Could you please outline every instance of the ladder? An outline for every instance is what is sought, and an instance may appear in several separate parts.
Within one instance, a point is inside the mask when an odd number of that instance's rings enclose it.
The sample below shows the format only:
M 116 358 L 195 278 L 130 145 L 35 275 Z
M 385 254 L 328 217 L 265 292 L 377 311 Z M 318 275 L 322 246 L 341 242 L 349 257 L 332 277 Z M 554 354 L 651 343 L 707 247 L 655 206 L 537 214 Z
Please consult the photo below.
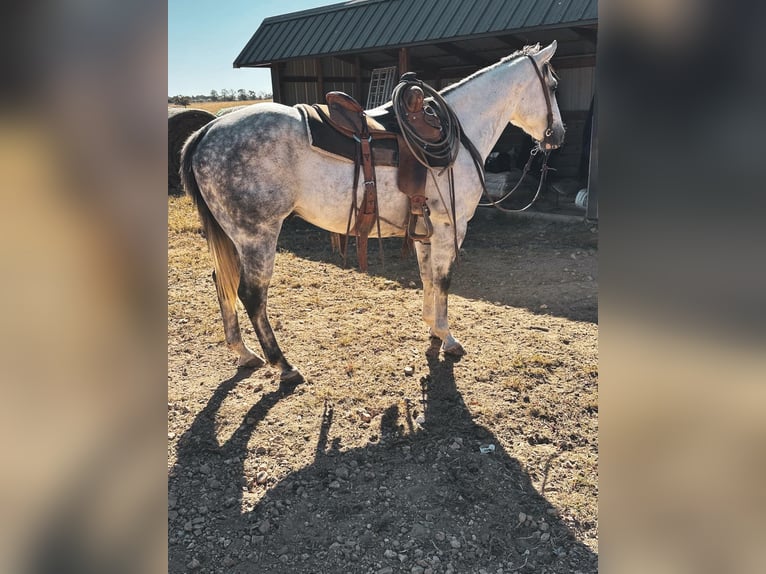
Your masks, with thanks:
M 390 98 L 394 88 L 397 68 L 394 66 L 392 67 L 378 68 L 373 69 L 371 77 L 367 101 L 365 108 L 370 109 L 374 108 L 386 103 Z

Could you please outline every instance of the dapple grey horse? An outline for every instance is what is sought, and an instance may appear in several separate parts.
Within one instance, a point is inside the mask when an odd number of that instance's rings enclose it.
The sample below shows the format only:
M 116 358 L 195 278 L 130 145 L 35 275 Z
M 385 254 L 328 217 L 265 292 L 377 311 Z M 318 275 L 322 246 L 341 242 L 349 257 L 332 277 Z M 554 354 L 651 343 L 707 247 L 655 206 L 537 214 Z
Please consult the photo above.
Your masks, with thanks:
M 347 228 L 354 163 L 318 152 L 311 147 L 306 124 L 296 108 L 273 103 L 254 105 L 216 119 L 191 136 L 181 153 L 181 176 L 187 193 L 195 201 L 214 263 L 214 277 L 228 346 L 238 354 L 238 366 L 255 368 L 265 362 L 243 342 L 235 305 L 238 296 L 251 320 L 268 362 L 280 368 L 282 382 L 300 382 L 302 374 L 287 361 L 277 342 L 267 315 L 267 294 L 274 267 L 277 240 L 284 220 L 292 213 L 329 232 L 344 234 Z M 440 91 L 455 114 L 484 161 L 509 121 L 549 149 L 562 145 L 565 131 L 555 97 L 556 80 L 548 64 L 556 49 L 556 41 L 546 47 L 530 46 Z M 448 174 L 433 172 L 427 183 L 426 194 L 434 230 L 429 244 L 416 242 L 416 252 L 423 285 L 423 319 L 430 328 L 430 334 L 441 339 L 444 354 L 463 355 L 463 346 L 450 332 L 447 314 L 447 302 L 452 268 L 467 228 L 482 195 L 482 184 L 469 151 L 461 146 L 454 165 L 454 209 L 446 191 Z M 407 224 L 408 198 L 397 189 L 396 167 L 377 167 L 376 172 L 381 237 L 404 236 Z

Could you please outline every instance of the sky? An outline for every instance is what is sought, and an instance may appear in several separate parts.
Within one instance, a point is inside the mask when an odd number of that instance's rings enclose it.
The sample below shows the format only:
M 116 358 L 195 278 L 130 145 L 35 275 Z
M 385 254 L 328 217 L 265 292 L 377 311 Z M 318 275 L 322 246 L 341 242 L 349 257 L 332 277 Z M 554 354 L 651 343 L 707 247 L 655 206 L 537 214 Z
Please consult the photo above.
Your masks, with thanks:
M 269 68 L 233 68 L 233 62 L 265 18 L 326 5 L 341 3 L 343 0 L 230 0 L 223 2 L 219 0 L 168 0 L 168 96 L 209 94 L 211 90 L 238 89 L 272 92 Z

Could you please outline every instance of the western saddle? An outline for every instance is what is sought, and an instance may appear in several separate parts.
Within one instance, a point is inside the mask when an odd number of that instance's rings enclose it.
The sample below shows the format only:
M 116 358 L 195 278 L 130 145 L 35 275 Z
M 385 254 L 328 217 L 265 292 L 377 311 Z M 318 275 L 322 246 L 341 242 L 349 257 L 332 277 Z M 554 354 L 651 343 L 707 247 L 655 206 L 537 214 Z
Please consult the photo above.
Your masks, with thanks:
M 417 241 L 428 242 L 433 231 L 425 191 L 427 168 L 416 157 L 402 133 L 393 110 L 371 117 L 354 98 L 344 92 L 332 91 L 326 94 L 326 104 L 297 105 L 306 118 L 311 132 L 312 145 L 319 147 L 330 153 L 354 160 L 355 166 L 351 206 L 346 234 L 340 243 L 345 258 L 345 240 L 351 235 L 356 236 L 359 267 L 363 271 L 367 271 L 367 244 L 369 235 L 375 225 L 379 225 L 375 165 L 398 166 L 397 179 L 398 188 L 409 198 L 409 211 L 405 241 Z M 402 75 L 401 105 L 408 127 L 422 142 L 439 142 L 443 137 L 440 119 L 426 102 L 424 91 L 413 73 Z M 363 198 L 360 206 L 357 195 L 360 167 L 363 175 Z M 418 232 L 420 218 L 422 232 Z

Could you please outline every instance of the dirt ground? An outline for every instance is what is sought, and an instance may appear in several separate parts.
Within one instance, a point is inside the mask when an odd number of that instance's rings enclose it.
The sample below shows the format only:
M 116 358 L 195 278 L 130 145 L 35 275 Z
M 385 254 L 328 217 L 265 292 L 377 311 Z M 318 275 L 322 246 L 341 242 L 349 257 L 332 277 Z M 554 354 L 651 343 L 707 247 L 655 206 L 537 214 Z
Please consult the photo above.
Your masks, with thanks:
M 583 222 L 568 223 L 512 218 L 483 210 L 472 220 L 450 293 L 452 333 L 463 342 L 468 354 L 457 361 L 434 353 L 420 315 L 422 292 L 415 258 L 399 259 L 400 240 L 385 240 L 385 266 L 379 263 L 376 241 L 371 241 L 369 276 L 343 267 L 326 234 L 298 219 L 285 222 L 269 299 L 269 316 L 286 357 L 302 371 L 307 381 L 293 388 L 280 387 L 276 369 L 238 370 L 224 340 L 206 246 L 189 199 L 170 197 L 169 201 L 168 326 L 168 510 L 169 572 L 252 573 L 591 573 L 597 571 L 598 430 L 597 353 L 597 232 Z M 260 349 L 243 311 L 239 314 L 252 348 Z

